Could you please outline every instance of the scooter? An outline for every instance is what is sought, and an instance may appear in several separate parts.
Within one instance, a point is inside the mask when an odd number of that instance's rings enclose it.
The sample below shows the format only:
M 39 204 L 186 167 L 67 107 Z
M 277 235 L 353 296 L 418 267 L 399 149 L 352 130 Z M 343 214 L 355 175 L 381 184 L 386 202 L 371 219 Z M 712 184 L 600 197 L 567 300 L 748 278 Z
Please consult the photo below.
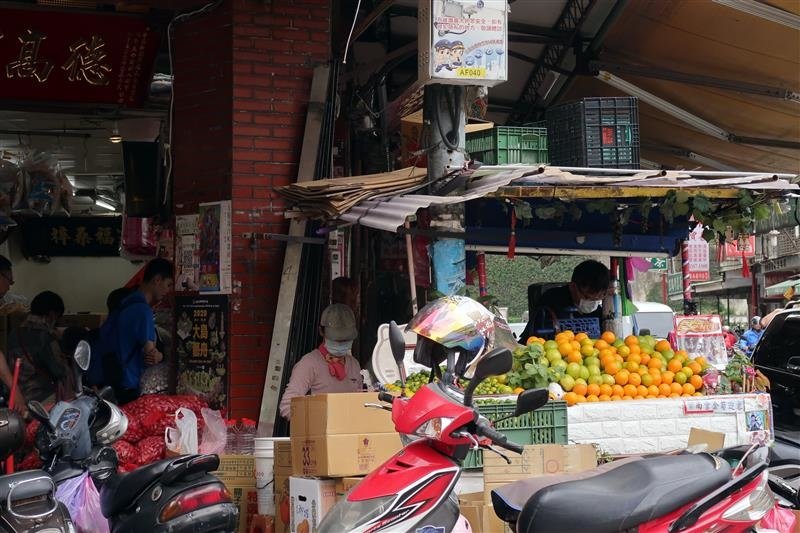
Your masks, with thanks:
M 461 472 L 461 464 L 469 449 L 477 447 L 503 455 L 495 446 L 520 454 L 523 447 L 510 441 L 472 406 L 473 394 L 479 383 L 491 375 L 503 374 L 511 368 L 512 356 L 508 349 L 500 348 L 486 354 L 473 363 L 474 375 L 463 392 L 455 386 L 454 368 L 465 368 L 469 354 L 446 350 L 447 365 L 443 379 L 419 389 L 410 400 L 379 392 L 380 403 L 373 406 L 391 411 L 396 430 L 405 438 L 405 447 L 354 487 L 347 497 L 333 508 L 319 526 L 321 532 L 349 531 L 362 533 L 384 531 L 452 531 L 460 519 L 454 489 Z M 757 523 L 775 505 L 767 484 L 767 449 L 756 446 L 743 460 L 741 468 L 732 475 L 728 462 L 709 454 L 690 454 L 642 459 L 585 479 L 551 485 L 530 495 L 522 509 L 502 509 L 495 501 L 495 510 L 499 517 L 513 525 L 518 532 L 556 531 L 560 532 L 637 530 L 641 532 L 670 531 L 708 531 L 720 524 L 720 531 L 743 531 Z M 548 399 L 547 390 L 530 390 L 519 395 L 514 417 L 544 406 Z M 395 324 L 390 324 L 390 344 L 404 381 L 402 365 L 404 346 L 402 334 Z M 575 512 L 578 503 L 587 513 Z
M 52 478 L 43 470 L 31 470 L 0 476 L 0 531 L 12 533 L 42 532 L 55 533 L 74 533 L 76 530 L 66 507 L 56 499 L 56 486 Z M 4 459 L 17 449 L 21 447 L 24 441 L 24 422 L 18 413 L 4 407 L 0 412 L 0 458 Z
M 117 474 L 118 458 L 110 444 L 122 437 L 127 428 L 127 418 L 118 407 L 106 399 L 110 389 L 97 392 L 82 387 L 79 372 L 76 379 L 79 391 L 74 401 L 57 403 L 49 413 L 39 402 L 29 402 L 28 408 L 33 417 L 43 423 L 36 436 L 36 446 L 45 465 L 44 470 L 51 475 L 57 486 L 88 471 L 100 492 L 100 507 L 113 533 L 139 532 L 144 531 L 180 533 L 185 532 L 235 532 L 238 509 L 224 485 L 210 473 L 220 467 L 217 455 L 188 455 L 156 462 L 126 474 Z M 80 370 L 88 369 L 91 355 L 89 344 L 82 340 L 76 349 L 74 358 Z

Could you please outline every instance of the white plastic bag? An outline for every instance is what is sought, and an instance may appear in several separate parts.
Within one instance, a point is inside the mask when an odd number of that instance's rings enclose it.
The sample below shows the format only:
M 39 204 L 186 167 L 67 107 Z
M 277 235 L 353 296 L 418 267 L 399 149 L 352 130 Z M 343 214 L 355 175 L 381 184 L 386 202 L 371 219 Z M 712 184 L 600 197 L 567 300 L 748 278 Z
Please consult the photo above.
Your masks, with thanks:
M 58 487 L 55 497 L 66 506 L 79 533 L 110 533 L 108 522 L 102 514 L 100 506 L 100 495 L 91 477 L 85 471 L 82 475 L 68 480 Z
M 197 419 L 195 414 L 191 410 L 184 408 L 179 408 L 176 412 L 175 416 L 177 428 L 167 428 L 165 431 L 165 441 L 167 449 L 179 455 L 194 454 L 198 454 L 198 442 Z
M 202 435 L 202 439 L 199 450 L 203 454 L 222 454 L 226 446 L 227 432 L 227 426 L 219 411 L 206 408 L 202 408 L 201 413 L 204 423 L 204 427 Z

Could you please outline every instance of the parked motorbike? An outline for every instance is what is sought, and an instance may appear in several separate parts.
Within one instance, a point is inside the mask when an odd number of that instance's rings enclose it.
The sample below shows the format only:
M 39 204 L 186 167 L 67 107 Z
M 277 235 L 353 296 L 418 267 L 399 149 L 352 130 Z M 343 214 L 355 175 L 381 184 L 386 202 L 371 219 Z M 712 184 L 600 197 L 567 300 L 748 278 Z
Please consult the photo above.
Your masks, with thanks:
M 52 478 L 43 470 L 31 470 L 0 476 L 0 531 L 11 533 L 22 532 L 72 533 L 76 531 L 66 507 L 55 498 L 56 487 Z M 4 459 L 21 447 L 24 441 L 24 422 L 18 413 L 3 407 L 0 411 L 0 459 Z
M 112 443 L 122 437 L 127 428 L 127 418 L 121 410 L 107 399 L 110 389 L 97 392 L 82 387 L 80 375 L 76 375 L 79 390 L 74 401 L 57 403 L 49 413 L 39 402 L 29 402 L 28 407 L 32 415 L 42 423 L 36 439 L 36 446 L 45 465 L 45 469 L 57 486 L 88 471 L 100 491 L 101 512 L 109 521 L 110 530 L 114 533 L 139 532 L 226 532 L 235 530 L 238 511 L 224 485 L 210 473 L 220 467 L 217 455 L 190 455 L 159 461 L 126 474 L 117 474 L 118 459 Z M 91 355 L 88 343 L 80 341 L 74 358 L 79 368 L 86 371 Z

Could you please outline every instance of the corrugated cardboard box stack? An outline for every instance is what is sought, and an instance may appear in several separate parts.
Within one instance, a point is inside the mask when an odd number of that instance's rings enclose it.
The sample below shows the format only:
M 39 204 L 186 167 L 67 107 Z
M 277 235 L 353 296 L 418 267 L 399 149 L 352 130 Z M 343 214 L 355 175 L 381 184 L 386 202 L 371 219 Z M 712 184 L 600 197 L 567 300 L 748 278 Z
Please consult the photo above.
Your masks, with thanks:
M 275 520 L 275 533 L 290 533 L 291 510 L 289 481 L 292 474 L 292 451 L 291 442 L 283 441 L 279 441 L 275 443 L 274 476 L 274 491 L 276 515 Z
M 364 477 L 402 448 L 399 434 L 395 431 L 389 412 L 364 407 L 364 403 L 378 403 L 377 393 L 343 393 L 294 398 L 292 402 L 291 433 L 291 476 L 289 480 L 289 533 L 313 533 L 331 507 Z M 278 476 L 279 469 L 276 462 L 276 498 L 286 478 Z M 276 520 L 276 533 L 285 533 L 286 521 Z M 279 511 L 284 503 L 276 501 L 276 506 Z
M 254 516 L 258 513 L 258 504 L 255 474 L 255 460 L 254 456 L 234 455 L 220 456 L 220 467 L 214 474 L 223 482 L 232 495 L 234 503 L 239 507 L 239 513 L 237 533 L 247 533 Z

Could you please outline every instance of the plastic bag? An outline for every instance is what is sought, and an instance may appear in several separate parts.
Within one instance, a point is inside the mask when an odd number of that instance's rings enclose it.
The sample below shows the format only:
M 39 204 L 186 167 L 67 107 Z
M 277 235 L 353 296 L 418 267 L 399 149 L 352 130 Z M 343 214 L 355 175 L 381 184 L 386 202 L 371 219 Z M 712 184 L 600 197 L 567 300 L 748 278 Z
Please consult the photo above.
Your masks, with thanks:
M 222 454 L 225 448 L 227 437 L 227 429 L 226 422 L 218 411 L 206 408 L 202 408 L 201 413 L 205 426 L 202 435 L 202 439 L 199 450 L 203 454 Z
M 771 511 L 769 511 L 759 523 L 760 528 L 766 529 L 770 529 L 781 532 L 790 532 L 794 531 L 796 520 L 795 514 L 789 509 L 781 507 L 776 504 Z
M 85 472 L 79 476 L 67 480 L 60 485 L 56 492 L 56 498 L 66 506 L 74 524 L 79 533 L 110 533 L 108 522 L 102 514 L 100 507 L 100 497 L 97 489 L 89 474 Z
M 172 452 L 180 455 L 189 454 L 198 454 L 197 416 L 190 410 L 185 408 L 181 408 L 176 411 L 175 416 L 176 424 L 177 428 L 167 428 L 165 431 L 165 441 L 167 449 Z

